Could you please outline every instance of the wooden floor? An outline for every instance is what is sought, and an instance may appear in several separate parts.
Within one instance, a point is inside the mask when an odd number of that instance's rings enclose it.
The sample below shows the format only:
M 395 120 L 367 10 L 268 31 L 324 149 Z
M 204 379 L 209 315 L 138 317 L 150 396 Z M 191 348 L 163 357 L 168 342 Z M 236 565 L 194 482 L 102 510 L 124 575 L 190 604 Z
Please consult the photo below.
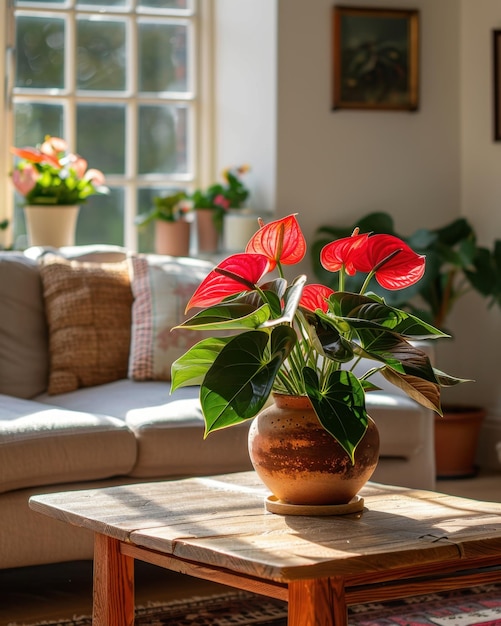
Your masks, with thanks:
M 91 614 L 92 578 L 92 562 L 79 562 L 9 570 L 0 570 L 0 626 L 28 623 L 37 621 L 62 619 L 78 615 Z M 227 588 L 209 582 L 197 581 L 191 578 L 175 574 L 147 564 L 137 563 L 136 568 L 136 604 L 145 604 L 149 602 L 201 595 L 214 594 L 224 592 Z M 494 474 L 480 474 L 474 478 L 437 481 L 436 491 L 481 500 L 501 502 L 501 472 Z

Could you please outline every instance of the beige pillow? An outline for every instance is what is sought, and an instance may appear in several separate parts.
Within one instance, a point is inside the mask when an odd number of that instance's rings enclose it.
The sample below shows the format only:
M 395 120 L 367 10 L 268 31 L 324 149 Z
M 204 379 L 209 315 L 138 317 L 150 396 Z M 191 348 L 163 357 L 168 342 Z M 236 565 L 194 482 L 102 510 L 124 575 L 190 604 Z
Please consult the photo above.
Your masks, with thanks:
M 49 331 L 49 346 L 50 364 L 48 394 L 58 394 L 106 383 L 127 377 L 127 372 L 130 340 L 132 296 L 127 262 L 107 263 L 96 263 L 72 261 L 48 254 L 40 260 L 45 307 Z
M 129 377 L 135 380 L 171 380 L 171 364 L 190 347 L 203 338 L 203 333 L 182 329 L 170 330 L 193 314 L 185 315 L 185 306 L 200 283 L 214 266 L 202 260 L 151 255 L 130 257 L 132 282 L 132 289 L 134 297 L 132 331 L 129 370 Z

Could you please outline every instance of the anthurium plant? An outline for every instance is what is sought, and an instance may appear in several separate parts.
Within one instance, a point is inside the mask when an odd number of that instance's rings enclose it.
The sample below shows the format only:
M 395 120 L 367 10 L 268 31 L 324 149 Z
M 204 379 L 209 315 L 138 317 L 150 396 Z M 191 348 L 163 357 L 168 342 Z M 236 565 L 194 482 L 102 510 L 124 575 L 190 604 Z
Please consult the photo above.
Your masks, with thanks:
M 351 236 L 330 242 L 322 248 L 321 263 L 328 271 L 340 274 L 338 291 L 320 284 L 307 284 L 306 276 L 300 275 L 289 283 L 284 276 L 284 266 L 300 263 L 306 252 L 306 243 L 295 214 L 267 224 L 262 223 L 243 253 L 227 257 L 204 279 L 189 301 L 187 309 L 201 309 L 179 327 L 196 331 L 228 331 L 211 338 L 201 339 L 172 365 L 172 392 L 185 385 L 198 385 L 207 434 L 252 418 L 263 408 L 271 393 L 308 396 L 321 424 L 340 444 L 354 463 L 354 452 L 368 427 L 365 393 L 378 389 L 370 379 L 377 372 L 421 404 L 441 414 L 440 388 L 462 382 L 434 368 L 425 352 L 412 344 L 412 340 L 445 337 L 444 333 L 413 315 L 386 304 L 383 298 L 366 291 L 372 276 L 386 289 L 397 290 L 413 284 L 422 278 L 425 267 L 425 257 L 417 254 L 399 238 L 389 235 L 360 233 L 356 228 Z M 345 278 L 358 272 L 366 274 L 366 279 L 357 293 L 344 291 Z M 374 364 L 361 374 L 354 374 L 354 368 L 362 358 Z
M 44 142 L 37 147 L 11 148 L 11 152 L 21 159 L 17 162 L 12 174 L 13 187 L 25 198 L 25 203 L 29 205 L 79 205 L 85 202 L 90 195 L 109 193 L 109 189 L 105 185 L 105 178 L 102 172 L 96 169 L 88 169 L 87 161 L 79 155 L 68 151 L 68 146 L 65 140 L 57 137 L 46 136 Z

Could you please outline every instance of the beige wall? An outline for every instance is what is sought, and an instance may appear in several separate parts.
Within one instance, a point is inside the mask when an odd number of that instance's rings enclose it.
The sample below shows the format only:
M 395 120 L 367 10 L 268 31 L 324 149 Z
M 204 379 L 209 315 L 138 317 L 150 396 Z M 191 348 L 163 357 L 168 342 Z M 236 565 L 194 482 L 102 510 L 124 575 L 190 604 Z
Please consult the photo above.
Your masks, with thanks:
M 225 26 L 235 28 L 241 8 L 254 9 L 252 27 L 238 43 L 246 48 L 260 35 L 260 53 L 251 63 L 254 79 L 262 72 L 270 79 L 269 65 L 276 62 L 276 85 L 269 80 L 254 83 L 259 89 L 259 105 L 248 107 L 248 83 L 239 94 L 229 93 L 232 83 L 226 54 L 224 71 L 219 76 L 218 91 L 222 144 L 219 156 L 222 165 L 242 159 L 256 165 L 255 185 L 261 185 L 259 206 L 266 206 L 281 216 L 296 211 L 309 241 L 318 226 L 326 224 L 351 224 L 357 217 L 373 210 L 386 210 L 394 215 L 397 231 L 409 233 L 420 226 L 437 227 L 460 215 L 466 215 L 477 229 L 481 242 L 490 246 L 495 237 L 501 238 L 501 143 L 492 142 L 491 30 L 501 27 L 501 3 L 497 0 L 414 0 L 408 7 L 420 9 L 421 31 L 421 54 L 420 109 L 416 112 L 331 111 L 331 22 L 332 0 L 238 0 L 217 0 L 218 6 L 224 6 Z M 492 453 L 492 438 L 501 439 L 501 394 L 497 353 L 501 346 L 500 309 L 486 310 L 485 302 L 473 295 L 465 297 L 450 321 L 455 340 L 439 347 L 439 365 L 455 374 L 478 381 L 445 394 L 445 399 L 481 403 L 489 408 L 485 456 Z M 272 6 L 277 6 L 277 33 L 262 27 Z M 230 129 L 226 125 L 230 108 L 242 106 L 242 119 Z M 382 7 L 379 0 L 342 0 L 344 5 Z M 401 8 L 407 4 L 401 0 L 385 0 L 384 6 Z M 276 182 L 269 178 L 276 169 Z

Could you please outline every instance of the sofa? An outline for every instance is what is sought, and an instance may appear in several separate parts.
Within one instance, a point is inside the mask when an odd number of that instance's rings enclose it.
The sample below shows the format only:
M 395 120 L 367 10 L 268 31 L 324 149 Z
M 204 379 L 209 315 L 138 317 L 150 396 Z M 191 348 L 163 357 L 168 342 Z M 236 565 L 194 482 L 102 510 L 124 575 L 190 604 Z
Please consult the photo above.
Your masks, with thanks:
M 0 569 L 93 558 L 93 539 L 89 531 L 51 520 L 28 509 L 28 499 L 34 494 L 251 470 L 247 447 L 248 422 L 210 434 L 205 440 L 197 388 L 183 388 L 170 395 L 170 364 L 200 335 L 170 329 L 184 319 L 184 306 L 198 284 L 214 265 L 210 261 L 130 253 L 117 246 L 79 246 L 54 250 L 34 247 L 22 252 L 0 251 Z M 370 393 L 367 399 L 368 412 L 378 424 L 381 440 L 380 461 L 372 480 L 431 490 L 435 484 L 433 414 L 395 390 Z

